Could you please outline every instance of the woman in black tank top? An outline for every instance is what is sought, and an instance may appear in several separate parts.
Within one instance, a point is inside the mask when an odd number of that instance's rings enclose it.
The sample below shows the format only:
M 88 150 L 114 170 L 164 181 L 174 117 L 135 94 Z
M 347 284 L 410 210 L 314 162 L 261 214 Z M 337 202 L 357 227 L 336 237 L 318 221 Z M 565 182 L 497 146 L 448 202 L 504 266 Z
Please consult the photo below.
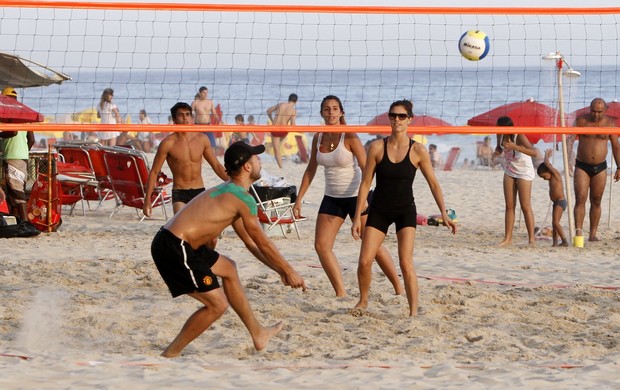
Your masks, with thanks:
M 375 140 L 370 146 L 359 192 L 357 208 L 352 228 L 352 235 L 356 240 L 360 238 L 362 201 L 368 194 L 374 175 L 377 175 L 375 192 L 369 211 L 367 223 L 363 233 L 357 273 L 360 291 L 360 298 L 355 308 L 367 309 L 371 281 L 373 260 L 384 239 L 390 225 L 395 222 L 396 226 L 400 268 L 404 281 L 409 307 L 409 316 L 416 316 L 418 307 L 418 290 L 417 277 L 413 262 L 413 256 L 416 228 L 416 212 L 412 184 L 418 169 L 422 172 L 441 212 L 444 223 L 454 235 L 456 226 L 446 213 L 442 191 L 435 175 L 427 149 L 422 145 L 411 140 L 406 133 L 413 116 L 413 105 L 409 100 L 393 102 L 388 113 L 392 130 L 391 135 L 383 140 Z

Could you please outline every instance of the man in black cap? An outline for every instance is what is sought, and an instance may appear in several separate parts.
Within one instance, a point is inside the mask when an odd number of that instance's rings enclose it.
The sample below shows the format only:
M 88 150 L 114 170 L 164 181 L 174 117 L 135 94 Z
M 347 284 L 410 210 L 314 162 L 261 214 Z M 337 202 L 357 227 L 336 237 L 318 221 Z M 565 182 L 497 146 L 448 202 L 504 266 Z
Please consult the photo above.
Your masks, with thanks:
M 225 151 L 224 164 L 230 180 L 203 192 L 176 214 L 156 235 L 152 243 L 151 252 L 156 265 L 174 298 L 185 293 L 205 305 L 191 315 L 175 339 L 161 354 L 165 357 L 176 357 L 193 340 L 201 334 L 224 313 L 230 304 L 248 329 L 257 350 L 263 349 L 271 338 L 282 330 L 283 324 L 280 322 L 269 327 L 262 326 L 252 311 L 244 291 L 234 262 L 227 257 L 219 254 L 209 246 L 227 226 L 231 226 L 256 258 L 278 273 L 287 287 L 306 289 L 304 280 L 281 255 L 274 244 L 263 231 L 257 218 L 257 204 L 247 190 L 252 183 L 260 178 L 261 163 L 257 155 L 265 151 L 263 144 L 253 147 L 239 140 Z M 224 289 L 221 289 L 217 277 L 221 278 Z

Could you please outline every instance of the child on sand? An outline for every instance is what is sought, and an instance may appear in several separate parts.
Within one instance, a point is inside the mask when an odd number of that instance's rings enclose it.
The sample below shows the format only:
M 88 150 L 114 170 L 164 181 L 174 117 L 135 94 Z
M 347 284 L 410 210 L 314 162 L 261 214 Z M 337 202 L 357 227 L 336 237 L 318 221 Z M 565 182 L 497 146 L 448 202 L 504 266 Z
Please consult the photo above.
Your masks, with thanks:
M 549 181 L 549 194 L 550 198 L 553 203 L 553 209 L 552 216 L 553 220 L 552 224 L 553 228 L 553 246 L 569 246 L 560 221 L 563 213 L 567 206 L 567 202 L 565 198 L 562 181 L 562 178 L 558 170 L 553 167 L 549 160 L 552 153 L 552 149 L 546 149 L 544 162 L 539 165 L 537 169 L 538 175 L 545 180 Z M 561 238 L 561 244 L 558 244 L 558 237 Z

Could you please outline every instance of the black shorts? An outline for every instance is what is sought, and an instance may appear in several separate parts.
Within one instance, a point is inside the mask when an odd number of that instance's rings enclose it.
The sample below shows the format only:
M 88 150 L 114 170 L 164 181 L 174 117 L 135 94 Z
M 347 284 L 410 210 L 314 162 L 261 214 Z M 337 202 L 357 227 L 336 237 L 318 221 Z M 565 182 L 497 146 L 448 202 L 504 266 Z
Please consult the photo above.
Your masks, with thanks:
M 206 189 L 205 188 L 191 189 L 172 189 L 172 203 L 181 202 L 186 204 L 190 202 L 190 201 L 201 193 Z
M 381 231 L 385 234 L 392 223 L 395 223 L 397 232 L 403 228 L 408 227 L 417 228 L 417 211 L 415 203 L 412 204 L 403 209 L 402 207 L 394 210 L 380 210 L 371 205 L 369 208 L 368 218 L 366 223 L 366 227 L 373 227 Z
M 357 197 L 337 198 L 325 195 L 320 206 L 318 213 L 337 216 L 345 220 L 347 215 L 352 219 L 354 218 L 356 209 Z
M 575 160 L 575 167 L 580 169 L 587 173 L 589 177 L 592 177 L 602 172 L 607 170 L 607 162 L 606 160 L 598 164 L 590 164 L 583 162 L 579 160 Z
M 219 253 L 203 245 L 195 250 L 187 243 L 177 237 L 169 231 L 162 228 L 158 232 L 153 240 L 151 247 L 151 254 L 160 274 L 167 285 L 173 297 L 195 292 L 207 292 L 220 287 L 218 280 L 211 268 L 219 258 Z

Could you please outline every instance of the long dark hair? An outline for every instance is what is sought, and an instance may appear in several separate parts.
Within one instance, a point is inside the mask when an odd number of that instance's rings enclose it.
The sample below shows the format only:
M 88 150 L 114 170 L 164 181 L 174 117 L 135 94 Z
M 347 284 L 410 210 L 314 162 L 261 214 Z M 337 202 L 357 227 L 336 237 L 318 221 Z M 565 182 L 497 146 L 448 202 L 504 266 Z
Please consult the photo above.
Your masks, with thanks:
M 112 88 L 106 88 L 102 93 L 102 94 L 99 105 L 99 109 L 102 110 L 103 110 L 104 103 L 106 102 L 107 95 L 108 96 L 113 96 L 114 94 L 114 92 Z
M 323 108 L 325 104 L 328 100 L 333 100 L 337 101 L 340 109 L 342 113 L 342 115 L 339 120 L 341 125 L 346 125 L 346 121 L 344 117 L 345 113 L 342 102 L 341 101 L 337 96 L 333 95 L 329 95 L 325 97 L 324 97 L 321 103 L 320 110 L 321 114 Z

